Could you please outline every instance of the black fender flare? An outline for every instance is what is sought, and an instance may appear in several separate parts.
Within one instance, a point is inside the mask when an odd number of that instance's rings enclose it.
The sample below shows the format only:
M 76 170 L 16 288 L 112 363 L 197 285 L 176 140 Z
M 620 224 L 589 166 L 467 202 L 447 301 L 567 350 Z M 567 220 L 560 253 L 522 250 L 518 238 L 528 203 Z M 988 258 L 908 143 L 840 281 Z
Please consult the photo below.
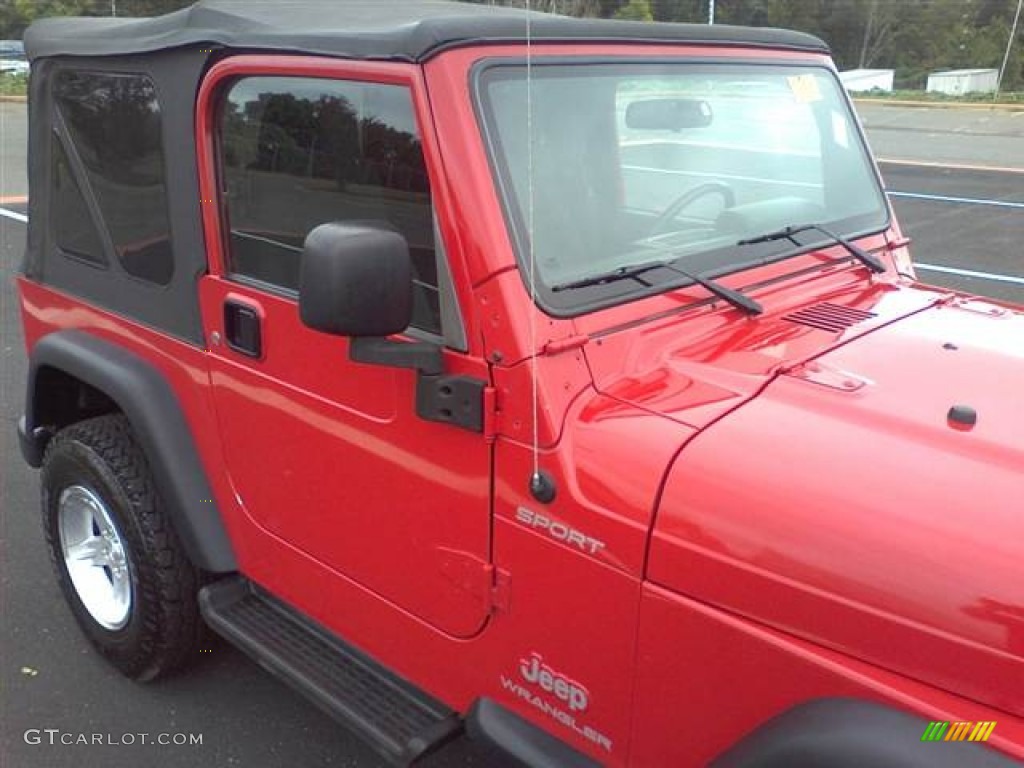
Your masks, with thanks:
M 195 565 L 208 571 L 222 573 L 237 570 L 236 556 L 212 495 L 211 488 L 182 409 L 172 388 L 152 365 L 128 350 L 81 331 L 61 329 L 42 337 L 31 350 L 24 416 L 19 426 L 23 454 L 30 465 L 40 467 L 48 435 L 37 422 L 35 398 L 38 372 L 46 367 L 61 371 L 89 385 L 110 398 L 127 417 L 149 461 L 157 488 L 187 553 Z
M 849 698 L 823 698 L 802 703 L 769 720 L 713 761 L 712 768 L 861 768 L 868 766 L 883 768 L 1012 768 L 1018 764 L 1007 757 L 977 743 L 963 742 L 927 742 L 921 740 L 930 721 L 879 703 Z
M 466 726 L 469 739 L 488 751 L 488 765 L 496 765 L 523 768 L 600 768 L 600 764 L 502 705 L 484 696 L 474 702 L 466 717 Z

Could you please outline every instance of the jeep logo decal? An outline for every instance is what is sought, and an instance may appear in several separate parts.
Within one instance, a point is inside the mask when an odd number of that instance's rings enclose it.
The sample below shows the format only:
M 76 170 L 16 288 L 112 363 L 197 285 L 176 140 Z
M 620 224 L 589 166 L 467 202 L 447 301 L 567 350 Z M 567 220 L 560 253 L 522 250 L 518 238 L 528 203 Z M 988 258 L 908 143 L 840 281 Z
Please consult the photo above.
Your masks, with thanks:
M 586 710 L 589 702 L 589 693 L 584 687 L 567 677 L 559 673 L 543 662 L 541 655 L 533 651 L 528 658 L 520 660 L 520 673 L 527 682 L 537 685 L 542 689 L 553 694 L 568 705 L 570 711 L 581 712 Z
M 499 678 L 503 689 L 594 744 L 611 753 L 613 748 L 612 739 L 583 720 L 590 703 L 590 694 L 586 688 L 546 664 L 539 653 L 531 652 L 528 656 L 519 660 L 519 672 L 522 682 L 503 674 Z M 548 694 L 556 698 L 557 702 L 551 701 Z

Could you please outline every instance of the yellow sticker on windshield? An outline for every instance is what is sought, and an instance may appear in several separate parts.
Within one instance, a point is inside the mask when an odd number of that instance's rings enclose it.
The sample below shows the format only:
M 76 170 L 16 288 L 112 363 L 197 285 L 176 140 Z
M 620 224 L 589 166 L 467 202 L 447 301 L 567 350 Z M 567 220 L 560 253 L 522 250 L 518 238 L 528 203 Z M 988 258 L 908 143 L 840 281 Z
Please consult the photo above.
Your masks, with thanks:
M 798 102 L 803 103 L 808 103 L 820 101 L 822 96 L 816 77 L 811 74 L 802 74 L 804 75 L 790 76 L 787 79 L 791 91 Z

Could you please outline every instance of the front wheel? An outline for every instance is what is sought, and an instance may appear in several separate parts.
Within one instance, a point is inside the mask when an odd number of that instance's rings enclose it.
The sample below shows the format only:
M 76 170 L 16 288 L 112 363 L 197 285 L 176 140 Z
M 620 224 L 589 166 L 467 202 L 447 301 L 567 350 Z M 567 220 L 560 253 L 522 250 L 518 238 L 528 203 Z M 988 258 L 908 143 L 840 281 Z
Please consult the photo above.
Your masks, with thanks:
M 60 431 L 47 446 L 41 477 L 43 525 L 58 581 L 79 625 L 97 650 L 125 675 L 136 680 L 149 680 L 179 669 L 194 657 L 203 631 L 196 598 L 201 574 L 189 561 L 156 491 L 147 462 L 124 415 L 112 414 L 77 423 Z

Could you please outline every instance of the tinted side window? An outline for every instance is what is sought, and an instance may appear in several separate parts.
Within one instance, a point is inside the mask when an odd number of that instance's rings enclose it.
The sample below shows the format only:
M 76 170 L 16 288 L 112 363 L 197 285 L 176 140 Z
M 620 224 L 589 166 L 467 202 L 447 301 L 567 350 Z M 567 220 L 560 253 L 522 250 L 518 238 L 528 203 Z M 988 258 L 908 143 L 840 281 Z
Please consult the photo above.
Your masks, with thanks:
M 101 240 L 97 232 L 81 190 L 71 171 L 66 152 L 59 138 L 52 136 L 52 201 L 51 205 L 52 229 L 58 248 L 64 253 L 97 265 L 107 265 L 107 260 Z
M 436 334 L 441 332 L 432 208 L 427 174 L 409 90 L 401 86 L 298 78 L 270 77 L 240 79 L 229 89 L 222 108 L 220 140 L 223 185 L 226 189 L 231 271 L 289 290 L 297 290 L 301 248 L 307 234 L 317 225 L 331 221 L 370 222 L 399 231 L 409 243 L 416 280 L 413 326 Z
M 128 274 L 159 284 L 168 284 L 173 272 L 160 111 L 153 82 L 144 75 L 63 71 L 54 81 L 55 97 L 77 155 L 85 169 L 89 189 L 95 197 L 118 257 Z

